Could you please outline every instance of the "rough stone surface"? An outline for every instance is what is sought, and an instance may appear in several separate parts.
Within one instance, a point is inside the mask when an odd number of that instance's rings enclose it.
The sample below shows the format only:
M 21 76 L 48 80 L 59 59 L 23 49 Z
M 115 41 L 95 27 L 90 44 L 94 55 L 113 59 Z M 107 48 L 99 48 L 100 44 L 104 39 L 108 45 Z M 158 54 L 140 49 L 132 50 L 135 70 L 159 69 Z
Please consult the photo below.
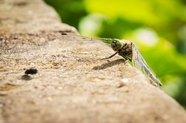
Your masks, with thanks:
M 151 123 L 186 123 L 186 114 L 183 108 L 177 102 L 162 91 L 148 83 L 148 79 L 139 71 L 123 61 L 118 55 L 109 60 L 99 60 L 114 53 L 111 48 L 104 44 L 100 40 L 80 37 L 75 29 L 65 24 L 61 24 L 54 11 L 40 0 L 34 0 L 30 1 L 22 0 L 0 0 L 0 123 L 73 123 L 71 122 L 80 123 Z M 36 68 L 38 73 L 31 75 L 24 75 L 25 69 Z

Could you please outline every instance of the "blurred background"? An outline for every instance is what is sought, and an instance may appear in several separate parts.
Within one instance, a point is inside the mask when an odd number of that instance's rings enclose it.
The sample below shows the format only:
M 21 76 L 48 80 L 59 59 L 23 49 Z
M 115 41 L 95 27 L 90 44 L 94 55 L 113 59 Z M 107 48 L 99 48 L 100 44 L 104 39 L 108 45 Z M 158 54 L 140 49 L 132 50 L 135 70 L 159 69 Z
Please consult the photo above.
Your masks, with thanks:
M 61 18 L 62 22 L 70 25 L 75 27 L 79 31 L 81 35 L 89 37 L 98 37 L 111 38 L 126 39 L 134 42 L 137 46 L 142 55 L 161 81 L 163 85 L 161 88 L 163 90 L 169 95 L 175 99 L 186 109 L 186 1 L 184 0 L 133 0 L 129 1 L 121 0 L 58 0 L 45 0 L 45 2 L 53 7 L 57 12 Z

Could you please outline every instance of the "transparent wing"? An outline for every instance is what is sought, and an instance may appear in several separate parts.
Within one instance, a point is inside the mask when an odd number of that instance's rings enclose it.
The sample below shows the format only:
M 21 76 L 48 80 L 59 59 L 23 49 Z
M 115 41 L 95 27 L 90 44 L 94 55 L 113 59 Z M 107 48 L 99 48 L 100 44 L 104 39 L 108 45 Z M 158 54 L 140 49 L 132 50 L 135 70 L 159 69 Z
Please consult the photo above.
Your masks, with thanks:
M 152 80 L 151 83 L 152 84 L 156 86 L 160 86 L 162 85 L 161 83 L 152 71 L 148 66 L 147 64 L 139 52 L 135 44 L 133 42 L 132 45 L 132 60 L 133 66 L 140 70 Z

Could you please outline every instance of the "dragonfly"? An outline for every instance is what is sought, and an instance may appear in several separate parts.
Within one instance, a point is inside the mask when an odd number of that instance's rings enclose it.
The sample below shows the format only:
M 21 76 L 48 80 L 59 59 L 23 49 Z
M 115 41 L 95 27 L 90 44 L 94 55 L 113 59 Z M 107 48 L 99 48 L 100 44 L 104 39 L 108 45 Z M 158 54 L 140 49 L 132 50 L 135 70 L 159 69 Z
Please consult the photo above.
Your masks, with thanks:
M 163 85 L 161 83 L 154 73 L 147 64 L 146 62 L 140 53 L 136 45 L 132 42 L 126 40 L 122 40 L 109 38 L 92 38 L 81 36 L 82 39 L 86 40 L 90 40 L 95 39 L 100 40 L 105 43 L 111 45 L 111 47 L 115 52 L 114 54 L 108 57 L 100 59 L 102 60 L 109 59 L 118 54 L 123 57 L 125 61 L 129 61 L 128 60 L 132 62 L 133 66 L 141 71 L 150 79 L 150 83 L 155 86 L 158 87 Z
M 163 85 L 161 83 L 154 73 L 148 66 L 146 62 L 140 53 L 137 47 L 134 43 L 127 40 L 112 39 L 111 43 L 111 47 L 115 52 L 114 54 L 108 57 L 102 59 L 102 60 L 106 59 L 110 59 L 111 58 L 117 54 L 118 54 L 123 57 L 127 62 L 127 60 L 131 61 L 134 67 L 140 70 L 147 76 L 148 76 L 149 79 L 150 77 L 150 83 L 155 86 L 158 87 Z M 102 39 L 102 41 L 106 42 L 105 41 L 108 39 L 104 38 L 106 39 Z

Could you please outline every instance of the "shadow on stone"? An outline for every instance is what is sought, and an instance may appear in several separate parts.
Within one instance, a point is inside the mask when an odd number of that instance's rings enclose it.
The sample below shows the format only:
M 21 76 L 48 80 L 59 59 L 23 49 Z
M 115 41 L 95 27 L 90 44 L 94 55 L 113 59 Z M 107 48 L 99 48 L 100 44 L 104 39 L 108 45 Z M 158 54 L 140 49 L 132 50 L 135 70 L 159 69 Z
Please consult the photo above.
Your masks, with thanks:
M 126 61 L 123 59 L 118 59 L 107 63 L 101 64 L 103 65 L 93 67 L 92 69 L 95 70 L 105 69 L 109 67 L 111 67 L 118 64 L 124 63 L 125 65 Z
M 27 80 L 32 80 L 32 79 L 29 75 L 25 74 L 26 75 L 22 75 L 21 79 L 24 80 L 29 81 Z

